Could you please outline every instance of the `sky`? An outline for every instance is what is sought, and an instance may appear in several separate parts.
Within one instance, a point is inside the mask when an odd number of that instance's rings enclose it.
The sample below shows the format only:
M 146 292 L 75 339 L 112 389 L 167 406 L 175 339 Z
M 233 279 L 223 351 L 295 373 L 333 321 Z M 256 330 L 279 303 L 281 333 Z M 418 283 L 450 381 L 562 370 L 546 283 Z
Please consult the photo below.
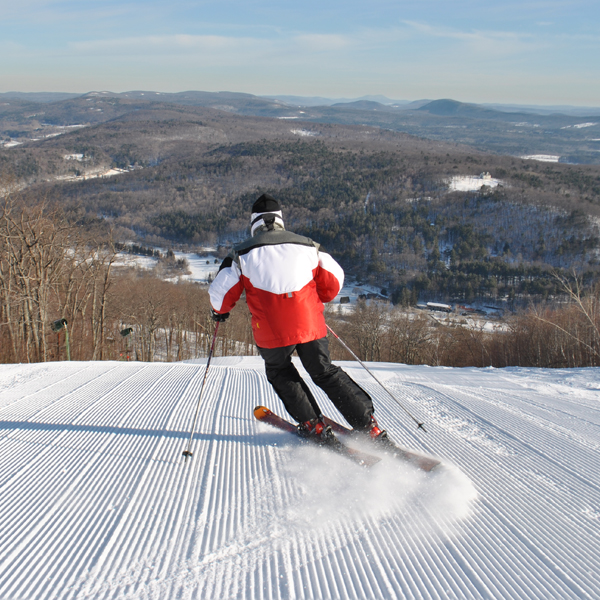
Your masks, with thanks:
M 0 0 L 0 91 L 55 91 L 68 92 L 148 90 L 170 92 L 190 90 L 243 92 L 261 95 L 280 94 L 352 98 L 381 94 L 397 100 L 452 98 L 460 101 L 558 105 L 600 106 L 600 3 L 596 0 L 303 0 L 221 0 L 217 1 L 161 0 Z

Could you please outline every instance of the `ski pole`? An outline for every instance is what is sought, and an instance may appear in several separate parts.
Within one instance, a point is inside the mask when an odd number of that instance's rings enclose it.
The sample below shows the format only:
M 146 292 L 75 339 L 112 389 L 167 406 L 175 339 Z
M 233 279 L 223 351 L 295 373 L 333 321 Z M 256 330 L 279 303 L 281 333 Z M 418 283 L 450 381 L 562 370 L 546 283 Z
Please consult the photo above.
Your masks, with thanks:
M 209 353 L 203 381 L 198 399 L 195 415 L 193 422 L 190 436 L 187 447 L 182 454 L 185 458 L 186 462 L 188 457 L 194 456 L 190 450 L 193 438 L 200 407 L 203 392 L 207 377 L 208 372 L 216 341 L 219 324 L 219 322 L 216 322 L 215 329 Z
M 418 426 L 417 428 L 426 432 L 423 422 L 419 422 L 402 404 L 375 375 L 359 358 L 348 346 L 332 329 L 327 323 L 326 325 L 327 329 L 354 358 L 379 384 L 386 392 Z

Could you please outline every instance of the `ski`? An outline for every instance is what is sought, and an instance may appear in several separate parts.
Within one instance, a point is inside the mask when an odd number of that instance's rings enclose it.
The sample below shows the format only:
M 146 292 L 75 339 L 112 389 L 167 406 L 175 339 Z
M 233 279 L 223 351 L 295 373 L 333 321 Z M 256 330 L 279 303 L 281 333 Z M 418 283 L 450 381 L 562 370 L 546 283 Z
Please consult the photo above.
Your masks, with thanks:
M 380 442 L 373 440 L 373 444 L 379 444 L 380 448 L 388 451 L 396 458 L 409 463 L 424 471 L 429 472 L 433 470 L 442 463 L 438 460 L 427 456 L 414 451 L 408 450 L 399 446 L 388 437 Z M 341 435 L 348 436 L 356 434 L 354 430 L 346 427 L 327 417 L 324 417 L 324 422 L 331 427 L 333 432 Z
M 323 447 L 348 458 L 359 465 L 366 467 L 370 467 L 382 460 L 378 457 L 347 446 L 335 438 L 336 444 L 323 444 Z M 257 406 L 254 410 L 254 415 L 256 419 L 271 426 L 293 434 L 298 435 L 296 426 L 290 422 L 284 419 L 264 406 Z M 306 438 L 297 437 L 302 440 L 311 441 Z M 315 441 L 315 445 L 320 445 Z

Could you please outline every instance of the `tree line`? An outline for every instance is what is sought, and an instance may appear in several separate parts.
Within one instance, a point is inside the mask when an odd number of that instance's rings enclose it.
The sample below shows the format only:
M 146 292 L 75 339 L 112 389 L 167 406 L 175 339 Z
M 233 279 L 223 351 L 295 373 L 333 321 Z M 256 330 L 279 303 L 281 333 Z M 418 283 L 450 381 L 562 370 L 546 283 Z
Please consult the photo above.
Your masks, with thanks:
M 576 293 L 569 282 L 562 288 L 567 299 L 562 306 L 535 305 L 501 320 L 486 322 L 490 329 L 484 328 L 483 322 L 453 317 L 438 317 L 428 312 L 391 309 L 384 304 L 360 302 L 353 314 L 347 317 L 337 317 L 333 313 L 329 318 L 333 328 L 363 360 L 456 367 L 493 367 L 500 368 L 512 366 L 550 368 L 566 368 L 600 366 L 600 286 L 584 292 L 580 287 Z M 346 351 L 332 341 L 332 357 L 336 360 L 353 360 Z
M 67 332 L 72 360 L 107 360 L 178 361 L 207 356 L 214 329 L 206 287 L 193 283 L 164 281 L 153 273 L 128 266 L 123 247 L 115 242 L 110 228 L 82 226 L 81 216 L 46 202 L 28 205 L 18 195 L 8 194 L 0 202 L 0 362 L 40 362 L 67 359 Z M 488 331 L 455 315 L 452 319 L 433 318 L 431 314 L 373 301 L 360 301 L 352 312 L 341 314 L 336 305 L 329 305 L 327 315 L 335 330 L 348 342 L 362 360 L 453 366 L 512 366 L 567 367 L 600 365 L 600 285 L 578 278 L 569 278 L 557 271 L 552 276 L 553 289 L 562 304 L 537 304 L 503 319 L 496 331 Z M 255 355 L 250 315 L 243 300 L 219 330 L 217 355 Z M 350 358 L 332 341 L 333 356 L 337 359 Z M 66 327 L 52 328 L 64 320 Z
M 575 265 L 587 270 L 586 277 L 598 277 L 597 248 L 600 244 L 597 228 L 582 210 L 575 208 L 569 212 L 547 206 L 548 187 L 556 174 L 552 171 L 532 175 L 529 171 L 502 170 L 514 183 L 527 187 L 484 188 L 479 192 L 448 192 L 442 178 L 433 175 L 431 167 L 418 166 L 401 155 L 379 152 L 334 151 L 322 142 L 270 142 L 262 141 L 217 148 L 209 153 L 211 176 L 218 180 L 246 172 L 263 173 L 271 169 L 286 176 L 286 185 L 273 185 L 266 178 L 267 191 L 282 201 L 288 227 L 320 242 L 337 256 L 348 272 L 367 283 L 388 289 L 394 302 L 420 295 L 424 299 L 458 299 L 495 298 L 500 295 L 513 299 L 533 296 L 540 300 L 554 293 L 550 271 L 556 268 L 569 269 Z M 150 222 L 159 234 L 173 240 L 193 242 L 215 233 L 223 244 L 246 232 L 248 207 L 257 192 L 243 192 L 224 203 L 214 203 L 209 209 L 196 212 L 184 209 L 163 211 L 151 217 Z
M 96 230 L 83 227 L 76 216 L 45 202 L 30 206 L 14 195 L 7 195 L 0 204 L 0 362 L 40 362 L 65 359 L 68 334 L 70 357 L 75 360 L 101 360 L 127 357 L 151 361 L 159 357 L 168 360 L 182 359 L 202 355 L 205 349 L 205 332 L 208 328 L 206 291 L 193 286 L 175 286 L 127 266 L 110 230 L 102 228 Z M 55 331 L 52 326 L 63 321 L 66 326 Z M 133 337 L 120 335 L 127 329 L 132 329 Z
M 492 298 L 501 295 L 516 299 L 544 298 L 553 293 L 549 273 L 554 268 L 587 270 L 589 276 L 598 277 L 598 228 L 591 216 L 600 214 L 600 180 L 596 168 L 541 164 L 504 156 L 469 155 L 463 150 L 442 153 L 433 146 L 426 150 L 415 141 L 397 151 L 376 144 L 310 140 L 265 139 L 225 145 L 179 147 L 148 167 L 109 180 L 93 179 L 78 183 L 43 184 L 58 203 L 84 206 L 89 215 L 101 213 L 113 223 L 120 239 L 135 239 L 140 244 L 232 245 L 247 233 L 249 207 L 258 193 L 269 192 L 283 203 L 287 227 L 319 241 L 340 259 L 347 271 L 366 283 L 387 289 L 396 302 L 417 296 L 433 300 Z M 447 180 L 453 175 L 489 171 L 502 179 L 503 187 L 484 188 L 479 192 L 448 192 Z M 499 278 L 496 273 L 499 262 L 517 275 Z M 15 167 L 34 150 L 23 149 L 24 154 L 11 153 Z M 26 193 L 33 197 L 40 190 L 31 188 Z M 517 271 L 524 267 L 528 275 L 520 277 Z M 81 131 L 82 145 L 90 132 Z

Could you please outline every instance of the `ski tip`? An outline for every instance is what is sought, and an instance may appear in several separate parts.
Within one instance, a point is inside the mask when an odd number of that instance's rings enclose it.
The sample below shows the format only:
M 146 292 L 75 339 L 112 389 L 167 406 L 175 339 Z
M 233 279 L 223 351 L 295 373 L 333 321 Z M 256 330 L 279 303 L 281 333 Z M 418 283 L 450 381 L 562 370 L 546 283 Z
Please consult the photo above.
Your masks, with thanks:
M 260 406 L 256 406 L 254 410 L 254 414 L 255 418 L 259 419 L 259 420 L 269 415 L 271 412 L 269 409 L 263 406 L 259 405 Z
M 360 459 L 359 465 L 368 469 L 372 467 L 381 461 L 381 457 L 370 457 L 366 458 L 367 457 Z
M 428 473 L 442 471 L 441 467 L 442 463 L 439 461 L 431 461 L 430 463 L 426 463 L 421 466 L 420 469 Z
M 431 457 L 424 455 L 422 455 L 415 460 L 413 464 L 414 464 L 423 471 L 430 473 L 438 470 L 442 465 L 441 460 Z

